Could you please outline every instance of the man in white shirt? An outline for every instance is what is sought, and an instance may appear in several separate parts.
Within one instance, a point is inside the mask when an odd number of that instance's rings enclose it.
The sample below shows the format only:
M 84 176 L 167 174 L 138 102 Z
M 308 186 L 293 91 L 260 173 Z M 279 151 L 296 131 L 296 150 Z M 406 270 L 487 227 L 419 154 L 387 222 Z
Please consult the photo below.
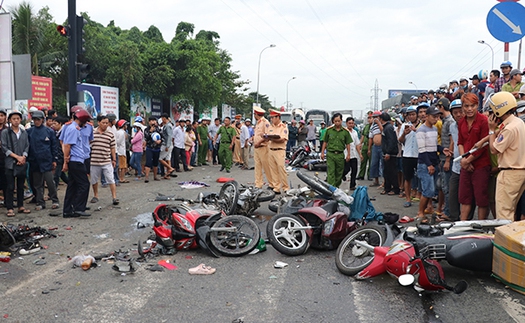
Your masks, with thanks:
M 190 171 L 187 164 L 185 148 L 185 134 L 184 132 L 185 122 L 182 120 L 179 121 L 179 126 L 173 128 L 173 136 L 172 140 L 173 140 L 174 163 L 175 172 L 180 172 L 180 161 L 182 161 L 184 171 Z
M 128 122 L 122 119 L 118 121 L 118 129 L 115 136 L 116 142 L 116 150 L 118 162 L 118 169 L 119 181 L 122 183 L 129 183 L 129 181 L 125 180 L 125 175 L 127 168 L 126 144 L 126 131 Z
M 246 170 L 251 169 L 250 164 L 249 153 L 249 149 L 251 144 L 249 142 L 251 137 L 249 129 L 249 125 L 251 124 L 251 120 L 250 119 L 246 119 L 246 121 L 242 124 L 241 129 L 240 140 L 242 152 L 243 161 L 243 165 L 241 169 Z
M 352 117 L 348 117 L 346 120 L 346 128 L 349 132 L 353 141 L 350 144 L 350 160 L 346 162 L 346 158 L 348 153 L 346 149 L 344 151 L 345 159 L 345 163 L 343 175 L 343 180 L 347 181 L 346 180 L 346 176 L 351 170 L 350 181 L 350 190 L 355 190 L 356 186 L 356 180 L 358 168 L 358 158 L 363 158 L 360 156 L 361 146 L 359 139 L 359 135 L 355 129 L 355 119 Z
M 411 184 L 417 168 L 418 158 L 418 148 L 416 136 L 416 126 L 418 123 L 418 115 L 416 106 L 409 106 L 406 111 L 406 116 L 405 121 L 400 131 L 399 140 L 403 145 L 403 154 L 402 158 L 405 199 L 404 207 L 409 207 L 412 205 L 411 200 Z

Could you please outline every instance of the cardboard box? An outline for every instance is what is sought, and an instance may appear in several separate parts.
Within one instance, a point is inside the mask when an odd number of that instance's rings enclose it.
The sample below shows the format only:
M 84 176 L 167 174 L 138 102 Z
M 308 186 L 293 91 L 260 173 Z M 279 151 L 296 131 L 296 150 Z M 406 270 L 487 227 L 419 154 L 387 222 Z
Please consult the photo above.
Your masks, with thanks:
M 503 226 L 497 228 L 495 233 L 493 253 L 493 263 L 492 270 L 494 275 L 504 283 L 513 289 L 525 295 L 525 221 L 519 221 Z
M 525 255 L 525 221 L 518 221 L 502 226 L 496 228 L 494 243 L 510 251 L 518 254 Z

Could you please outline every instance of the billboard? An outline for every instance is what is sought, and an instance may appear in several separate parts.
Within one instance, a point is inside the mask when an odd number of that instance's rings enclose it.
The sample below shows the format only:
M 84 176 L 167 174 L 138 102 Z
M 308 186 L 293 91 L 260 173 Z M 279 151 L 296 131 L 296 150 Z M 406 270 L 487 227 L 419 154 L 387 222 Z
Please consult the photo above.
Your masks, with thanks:
M 402 94 L 407 94 L 419 96 L 422 92 L 426 92 L 427 91 L 412 89 L 407 90 L 399 89 L 395 89 L 393 90 L 388 90 L 388 98 L 392 98 Z
M 95 119 L 98 114 L 105 114 L 114 113 L 119 119 L 119 89 L 117 88 L 85 83 L 77 84 L 77 91 L 83 92 L 84 100 L 83 104 L 85 109 L 89 112 L 91 116 Z M 82 103 L 78 104 L 82 106 Z
M 149 117 L 153 116 L 157 118 L 160 118 L 162 111 L 162 102 L 160 99 L 154 98 L 149 97 L 145 92 L 135 91 L 131 91 L 130 96 L 130 123 L 133 124 L 136 116 L 140 116 L 146 121 L 146 125 Z
M 194 107 L 190 104 L 189 104 L 187 100 L 175 100 L 171 99 L 170 102 L 170 112 L 172 120 L 180 120 L 180 119 L 193 121 Z
M 22 113 L 25 117 L 26 116 L 30 107 L 41 107 L 43 106 L 48 108 L 48 110 L 52 109 L 52 79 L 50 78 L 35 76 L 31 76 L 32 98 L 31 100 L 15 100 L 15 109 Z

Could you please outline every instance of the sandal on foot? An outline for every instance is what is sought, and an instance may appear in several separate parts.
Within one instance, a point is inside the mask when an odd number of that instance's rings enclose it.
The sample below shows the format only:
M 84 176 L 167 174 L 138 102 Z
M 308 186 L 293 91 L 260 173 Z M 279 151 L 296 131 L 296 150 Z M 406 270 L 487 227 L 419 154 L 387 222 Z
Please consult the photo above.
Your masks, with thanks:
M 214 273 L 215 273 L 216 269 L 209 266 L 206 266 L 205 264 L 201 264 L 196 267 L 188 269 L 189 274 L 194 275 L 210 275 Z
M 118 198 L 114 198 L 112 202 L 114 206 L 115 205 L 118 205 L 119 203 L 119 199 Z
M 93 197 L 90 202 L 91 203 L 95 203 L 99 202 L 99 199 L 97 197 Z
M 386 194 L 392 196 L 394 195 L 396 195 L 398 194 L 392 191 L 391 191 Z
M 28 209 L 26 209 L 22 207 L 23 208 L 19 208 L 18 211 L 18 213 L 27 214 L 31 213 L 32 212 Z
M 154 178 L 154 181 L 160 181 L 160 179 L 158 178 Z
M 380 191 L 380 195 L 385 195 L 388 193 L 386 191 L 382 191 L 381 193 Z
M 15 215 L 14 210 L 8 210 L 6 215 L 8 216 L 6 217 L 14 217 Z
M 412 206 L 412 203 L 408 201 L 406 201 L 403 206 L 405 207 L 409 207 Z
M 51 208 L 54 209 L 58 209 L 59 207 L 59 203 L 53 203 Z

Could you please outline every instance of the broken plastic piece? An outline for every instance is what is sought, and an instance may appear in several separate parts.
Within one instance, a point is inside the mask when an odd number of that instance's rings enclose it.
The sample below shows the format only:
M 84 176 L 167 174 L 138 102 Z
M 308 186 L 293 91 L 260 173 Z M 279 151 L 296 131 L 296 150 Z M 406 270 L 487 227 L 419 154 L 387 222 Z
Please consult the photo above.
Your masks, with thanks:
M 276 261 L 274 264 L 274 268 L 279 269 L 286 268 L 284 267 L 288 266 L 288 264 L 284 262 L 280 261 Z
M 178 267 L 170 263 L 166 260 L 160 260 L 157 264 L 169 270 L 174 270 L 178 269 Z

